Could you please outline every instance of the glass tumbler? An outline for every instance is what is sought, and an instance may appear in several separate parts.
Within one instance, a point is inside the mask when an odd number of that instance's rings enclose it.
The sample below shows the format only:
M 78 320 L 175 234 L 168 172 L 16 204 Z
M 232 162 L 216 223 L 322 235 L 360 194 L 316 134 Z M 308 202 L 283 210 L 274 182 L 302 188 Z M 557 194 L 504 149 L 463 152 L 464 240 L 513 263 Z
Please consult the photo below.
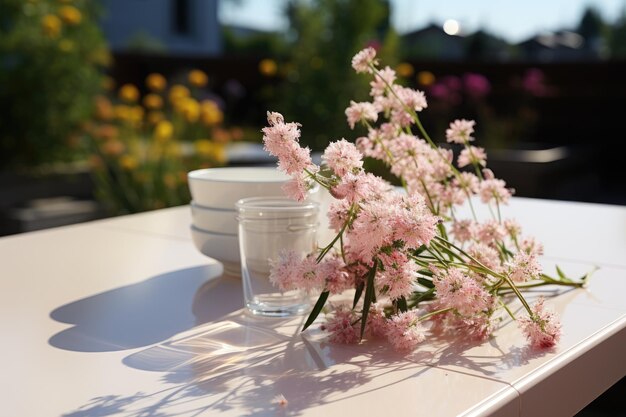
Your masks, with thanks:
M 304 313 L 310 305 L 310 299 L 303 290 L 294 290 L 283 292 L 269 282 L 270 268 L 270 261 L 278 259 L 279 253 L 285 249 L 294 250 L 303 257 L 316 249 L 317 240 L 319 205 L 314 202 L 299 203 L 290 199 L 281 197 L 253 197 L 240 200 L 236 203 L 239 226 L 239 241 L 245 306 L 254 315 L 282 317 Z

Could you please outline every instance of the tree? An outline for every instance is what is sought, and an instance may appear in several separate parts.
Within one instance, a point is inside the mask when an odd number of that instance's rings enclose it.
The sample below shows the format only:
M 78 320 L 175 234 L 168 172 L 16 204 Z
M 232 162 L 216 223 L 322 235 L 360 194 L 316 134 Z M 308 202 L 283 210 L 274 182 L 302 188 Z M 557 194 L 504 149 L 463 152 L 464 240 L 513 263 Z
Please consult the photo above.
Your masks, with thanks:
M 96 20 L 97 10 L 91 0 L 76 0 L 72 2 L 64 2 L 49 0 L 30 1 L 14 0 L 1 0 L 0 5 L 0 168 L 19 165 L 32 165 L 50 161 L 68 154 L 67 150 L 73 134 L 90 115 L 94 95 L 101 89 L 102 81 L 101 67 L 109 62 L 109 53 Z
M 341 136 L 352 137 L 343 112 L 352 100 L 366 100 L 366 78 L 356 75 L 349 64 L 352 56 L 366 46 L 376 46 L 385 62 L 394 62 L 397 38 L 394 32 L 389 30 L 389 4 L 378 0 L 326 0 L 298 1 L 294 0 L 286 7 L 290 25 L 290 55 L 284 67 L 286 80 L 279 92 L 275 110 L 284 113 L 289 120 L 295 120 L 303 124 L 303 141 L 315 149 L 322 149 L 331 140 L 338 140 Z

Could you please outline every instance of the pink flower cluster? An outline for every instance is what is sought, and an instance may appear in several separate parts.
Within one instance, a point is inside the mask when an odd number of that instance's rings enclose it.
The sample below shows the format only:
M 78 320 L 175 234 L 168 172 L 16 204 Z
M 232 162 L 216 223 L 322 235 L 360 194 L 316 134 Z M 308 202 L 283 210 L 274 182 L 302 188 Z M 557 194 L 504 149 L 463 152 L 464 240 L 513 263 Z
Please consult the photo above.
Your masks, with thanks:
M 533 347 L 543 349 L 553 347 L 559 341 L 561 334 L 561 325 L 553 312 L 545 309 L 544 304 L 544 299 L 540 298 L 532 307 L 532 315 L 528 317 L 523 317 L 517 320 L 521 328 Z
M 318 169 L 312 162 L 310 155 L 310 149 L 307 147 L 304 148 L 299 145 L 300 131 L 300 125 L 296 123 L 285 123 L 282 115 L 275 112 L 268 112 L 267 116 L 268 120 L 269 126 L 262 129 L 264 136 L 263 135 L 264 149 L 270 154 L 277 157 L 279 161 L 279 169 L 292 176 L 292 180 L 287 183 L 284 187 L 284 192 L 298 201 L 303 201 L 310 186 L 305 175 L 302 174 L 307 170 L 314 172 Z
M 389 67 L 379 69 L 375 49 L 366 48 L 351 59 L 355 72 L 371 74 L 370 102 L 351 102 L 345 113 L 350 129 L 361 128 L 368 130 L 354 144 L 344 139 L 331 142 L 322 154 L 322 166 L 313 165 L 309 148 L 300 146 L 300 124 L 286 123 L 279 113 L 268 113 L 269 126 L 263 129 L 265 150 L 278 158 L 278 167 L 292 177 L 283 189 L 291 197 L 302 202 L 314 181 L 335 197 L 327 213 L 330 227 L 338 234 L 329 245 L 305 257 L 291 251 L 284 251 L 272 263 L 270 281 L 283 292 L 298 289 L 339 294 L 351 288 L 363 297 L 355 301 L 355 308 L 337 305 L 324 327 L 335 343 L 356 343 L 363 337 L 384 337 L 398 351 L 410 351 L 426 337 L 422 319 L 432 318 L 432 330 L 453 331 L 471 339 L 484 340 L 495 329 L 495 313 L 503 302 L 498 291 L 523 282 L 543 279 L 542 270 L 537 258 L 544 252 L 541 244 L 523 233 L 517 221 L 500 218 L 500 206 L 507 203 L 514 192 L 487 167 L 487 155 L 483 148 L 472 145 L 475 121 L 462 119 L 453 121 L 446 131 L 446 141 L 455 144 L 451 149 L 436 146 L 423 129 L 418 113 L 429 106 L 423 92 L 395 84 L 397 74 Z M 561 329 L 553 314 L 545 310 L 541 299 L 519 324 L 534 347 L 549 347 L 558 341 Z M 386 181 L 364 170 L 364 156 L 382 160 L 403 184 L 404 192 L 395 191 Z M 473 202 L 488 204 L 492 218 L 480 221 L 474 211 Z M 461 218 L 456 210 L 461 206 L 471 207 L 472 218 Z M 419 316 L 422 300 L 434 299 L 427 305 L 426 316 Z
M 368 322 L 366 328 L 366 333 L 373 338 L 386 338 L 395 350 L 402 352 L 410 352 L 425 339 L 426 330 L 422 324 L 417 310 L 412 310 L 394 315 L 390 318 L 386 318 L 381 306 L 375 303 L 370 309 Z M 330 342 L 345 344 L 356 344 L 359 340 L 360 323 L 354 311 L 343 304 L 335 307 L 333 316 L 321 327 L 330 334 L 329 338 Z

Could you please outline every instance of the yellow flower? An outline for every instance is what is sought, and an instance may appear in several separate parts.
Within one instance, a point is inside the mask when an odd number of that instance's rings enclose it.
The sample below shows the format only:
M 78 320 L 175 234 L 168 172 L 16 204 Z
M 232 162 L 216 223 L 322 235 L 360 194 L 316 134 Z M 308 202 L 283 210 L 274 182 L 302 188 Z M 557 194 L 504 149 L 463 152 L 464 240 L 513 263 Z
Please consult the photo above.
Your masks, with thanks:
M 97 119 L 102 120 L 109 120 L 113 118 L 114 114 L 112 105 L 109 99 L 103 96 L 96 96 L 94 100 L 95 111 L 95 115 Z
M 205 100 L 201 102 L 200 111 L 200 117 L 203 124 L 207 126 L 212 126 L 221 123 L 223 120 L 223 113 L 219 108 L 216 103 L 210 100 Z
M 217 162 L 222 163 L 226 162 L 226 156 L 225 149 L 223 144 L 215 143 L 207 139 L 199 139 L 194 142 L 194 146 L 197 154 L 202 157 L 211 159 Z
M 80 23 L 82 19 L 82 15 L 80 11 L 76 7 L 67 5 L 61 7 L 58 12 L 59 15 L 64 22 L 69 25 L 76 25 Z
M 136 125 L 140 125 L 143 119 L 144 114 L 144 110 L 141 106 L 137 105 L 136 106 L 132 106 L 130 109 L 129 117 L 129 121 Z
M 149 124 L 154 125 L 155 125 L 161 121 L 164 120 L 165 117 L 163 113 L 159 111 L 150 111 L 147 116 L 147 120 Z
M 59 50 L 65 53 L 68 53 L 73 51 L 75 47 L 75 46 L 74 42 L 68 39 L 63 39 L 59 41 L 58 46 Z
M 118 120 L 126 121 L 130 120 L 131 116 L 131 110 L 130 106 L 126 105 L 116 105 L 114 106 L 113 107 L 113 112 L 115 116 Z
M 166 120 L 161 120 L 163 121 L 158 122 L 154 130 L 154 137 L 157 142 L 162 143 L 168 141 L 172 136 L 174 131 L 174 127 L 172 123 Z
M 123 155 L 119 160 L 119 164 L 123 169 L 131 171 L 132 170 L 136 169 L 138 165 L 138 161 L 137 160 L 134 156 L 130 155 L 126 154 L 128 155 Z
M 414 68 L 411 64 L 404 62 L 399 64 L 396 68 L 396 71 L 399 76 L 402 77 L 406 78 L 411 77 L 414 73 Z
M 62 27 L 62 23 L 60 19 L 55 15 L 48 14 L 43 17 L 41 21 L 41 25 L 44 35 L 50 38 L 55 38 L 59 36 Z
M 420 85 L 427 86 L 434 84 L 435 80 L 435 76 L 432 72 L 428 71 L 420 71 L 417 75 L 417 80 Z
M 138 89 L 132 84 L 124 84 L 119 90 L 118 94 L 120 98 L 124 101 L 131 103 L 137 102 L 140 94 Z
M 162 91 L 167 87 L 167 82 L 165 78 L 160 74 L 156 73 L 152 73 L 147 76 L 146 81 L 146 85 L 150 90 L 158 92 Z
M 175 105 L 178 100 L 179 102 L 179 100 L 190 96 L 190 92 L 188 88 L 182 85 L 175 85 L 170 88 L 169 95 L 169 99 L 171 103 Z
M 124 144 L 120 141 L 116 139 L 107 141 L 102 145 L 101 149 L 103 154 L 111 156 L 116 156 L 120 155 L 124 152 L 125 148 Z
M 103 140 L 109 140 L 116 139 L 119 133 L 117 127 L 113 125 L 109 124 L 104 124 L 94 129 L 93 134 L 95 138 Z
M 259 62 L 258 69 L 259 67 L 259 72 L 263 75 L 269 77 L 276 75 L 278 68 L 278 67 L 275 61 L 271 59 L 264 59 Z
M 143 103 L 146 108 L 154 110 L 162 108 L 163 104 L 163 99 L 159 95 L 151 93 L 151 94 L 146 95 L 143 100 Z
M 208 82 L 208 78 L 206 73 L 200 70 L 195 69 L 195 70 L 190 71 L 188 75 L 188 80 L 191 85 L 197 87 L 202 87 L 206 86 Z
M 184 98 L 180 100 L 177 104 L 178 109 L 180 112 L 188 122 L 192 123 L 197 121 L 199 117 L 200 113 L 200 105 L 195 99 L 187 97 L 189 98 Z

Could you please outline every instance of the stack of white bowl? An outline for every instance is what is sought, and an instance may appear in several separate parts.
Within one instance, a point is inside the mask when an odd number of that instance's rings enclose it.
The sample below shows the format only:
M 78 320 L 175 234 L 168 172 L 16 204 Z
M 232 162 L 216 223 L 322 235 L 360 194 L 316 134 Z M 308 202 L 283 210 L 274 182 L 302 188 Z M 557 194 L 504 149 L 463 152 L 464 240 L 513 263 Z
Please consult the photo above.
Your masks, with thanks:
M 188 174 L 188 181 L 192 198 L 191 206 L 192 216 L 191 234 L 195 245 L 200 252 L 223 263 L 225 272 L 236 276 L 240 271 L 240 258 L 238 242 L 238 223 L 236 217 L 235 203 L 242 198 L 261 196 L 281 196 L 285 194 L 280 187 L 290 178 L 273 167 L 229 167 L 227 168 L 212 168 L 193 171 Z

